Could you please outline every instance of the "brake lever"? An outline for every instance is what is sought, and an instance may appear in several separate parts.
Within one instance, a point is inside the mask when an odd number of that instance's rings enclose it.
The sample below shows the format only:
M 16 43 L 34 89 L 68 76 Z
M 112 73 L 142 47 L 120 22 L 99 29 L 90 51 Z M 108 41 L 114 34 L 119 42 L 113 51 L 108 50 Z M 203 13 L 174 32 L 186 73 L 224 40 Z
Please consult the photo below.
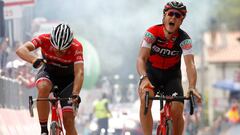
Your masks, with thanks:
M 78 101 L 79 102 L 75 103 L 73 102 L 73 98 L 69 98 L 68 103 L 72 103 L 73 110 L 74 116 L 76 116 L 78 112 L 79 104 L 81 103 L 81 99 L 79 96 Z
M 149 91 L 146 91 L 145 100 L 145 106 L 144 111 L 144 115 L 146 115 L 148 111 L 149 99 Z
M 194 112 L 195 101 L 194 98 L 193 93 L 194 92 L 190 91 L 190 98 L 189 96 L 190 100 L 190 114 L 191 116 Z
M 32 96 L 29 96 L 29 112 L 31 117 L 34 117 L 33 108 L 33 100 Z

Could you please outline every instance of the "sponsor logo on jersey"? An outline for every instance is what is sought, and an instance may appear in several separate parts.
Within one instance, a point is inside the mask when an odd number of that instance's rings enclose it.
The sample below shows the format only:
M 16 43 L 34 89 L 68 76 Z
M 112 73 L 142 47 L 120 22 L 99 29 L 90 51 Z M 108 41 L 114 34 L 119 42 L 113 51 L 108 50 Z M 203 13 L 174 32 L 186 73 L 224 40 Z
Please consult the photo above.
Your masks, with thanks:
M 176 97 L 178 94 L 179 93 L 175 92 L 171 95 L 174 97 Z
M 34 44 L 35 47 L 37 45 L 37 41 L 35 39 L 33 41 L 32 39 L 32 43 Z
M 173 42 L 176 41 L 177 37 L 173 37 L 172 40 Z
M 42 43 L 40 39 L 37 37 L 38 38 L 34 38 L 32 41 L 32 43 L 36 46 L 37 46 Z
M 161 55 L 162 56 L 176 56 L 180 54 L 180 51 L 168 49 L 169 48 L 161 48 L 155 45 L 152 47 L 152 49 L 153 51 Z
M 72 45 L 72 46 L 76 46 L 76 47 L 80 45 L 73 40 Z
M 82 54 L 82 51 L 78 50 L 76 50 L 74 56 L 81 54 Z
M 188 50 L 192 48 L 192 40 L 190 39 L 186 39 L 184 40 L 180 43 L 180 47 L 183 49 Z
M 45 57 L 49 59 L 59 61 L 63 63 L 71 63 L 72 61 L 71 60 L 67 60 L 62 58 L 59 58 L 59 57 L 48 54 L 47 53 L 42 51 L 43 58 L 44 57 Z
M 77 56 L 77 58 L 75 59 L 79 60 L 83 60 L 82 56 Z
M 58 67 L 63 68 L 68 68 L 70 66 L 66 65 L 62 65 L 58 63 L 52 62 L 51 64 Z
M 146 32 L 144 38 L 145 41 L 146 39 L 147 43 L 151 43 L 150 44 L 154 42 L 155 40 L 155 38 L 153 34 L 149 32 Z
M 167 40 L 163 40 L 160 38 L 157 39 L 157 44 L 161 46 L 161 45 L 165 45 L 166 41 Z

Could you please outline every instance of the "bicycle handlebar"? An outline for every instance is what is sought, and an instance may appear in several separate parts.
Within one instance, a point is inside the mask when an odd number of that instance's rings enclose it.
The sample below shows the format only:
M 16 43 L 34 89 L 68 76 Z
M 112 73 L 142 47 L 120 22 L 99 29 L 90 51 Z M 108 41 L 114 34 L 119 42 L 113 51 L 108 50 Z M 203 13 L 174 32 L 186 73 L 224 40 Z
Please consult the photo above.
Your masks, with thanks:
M 173 101 L 186 100 L 190 100 L 190 105 L 189 103 L 190 109 L 189 115 L 190 114 L 191 116 L 194 112 L 194 107 L 195 105 L 193 93 L 194 92 L 190 91 L 190 95 L 189 97 L 179 96 L 164 96 L 154 97 L 150 97 L 149 92 L 150 91 L 146 91 L 145 98 L 145 102 L 144 115 L 146 115 L 148 111 L 149 100 L 159 100 L 160 102 L 164 100 L 168 101 L 169 102 Z
M 59 101 L 69 101 L 69 103 L 72 103 L 72 99 L 71 97 L 67 98 L 41 98 L 33 99 L 32 96 L 29 96 L 29 108 L 30 116 L 32 117 L 34 116 L 33 109 L 33 103 L 39 101 L 48 101 L 52 103 Z M 76 104 L 77 103 L 73 103 L 73 111 L 76 112 L 77 112 L 77 111 L 79 107 L 79 103 L 80 105 L 81 99 L 80 102 Z
M 194 112 L 195 101 L 194 98 L 193 93 L 194 92 L 190 91 L 190 97 L 189 95 L 190 100 L 189 98 L 190 102 L 190 106 L 189 104 L 190 110 L 190 114 L 191 116 Z

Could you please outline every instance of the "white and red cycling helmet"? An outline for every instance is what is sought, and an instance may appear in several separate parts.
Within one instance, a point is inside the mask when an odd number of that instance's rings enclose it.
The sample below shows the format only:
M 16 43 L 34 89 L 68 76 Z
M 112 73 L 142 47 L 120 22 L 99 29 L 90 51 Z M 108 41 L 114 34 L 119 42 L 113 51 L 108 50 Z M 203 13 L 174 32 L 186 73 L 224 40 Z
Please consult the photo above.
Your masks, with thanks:
M 69 25 L 65 24 L 61 24 L 57 25 L 55 28 L 54 27 L 52 31 L 50 40 L 53 47 L 61 51 L 62 50 L 64 50 L 70 47 L 73 39 L 73 33 L 70 28 Z

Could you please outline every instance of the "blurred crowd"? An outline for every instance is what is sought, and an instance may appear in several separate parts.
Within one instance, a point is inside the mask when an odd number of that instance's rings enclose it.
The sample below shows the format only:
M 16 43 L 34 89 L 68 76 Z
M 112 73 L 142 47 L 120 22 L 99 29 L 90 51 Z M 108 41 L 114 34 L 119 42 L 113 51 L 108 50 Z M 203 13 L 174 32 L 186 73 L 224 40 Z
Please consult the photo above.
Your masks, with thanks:
M 215 119 L 212 125 L 211 126 L 207 126 L 205 125 L 199 130 L 197 129 L 199 128 L 199 122 L 197 122 L 195 118 L 191 117 L 194 121 L 194 123 L 184 123 L 189 125 L 187 126 L 189 127 L 193 126 L 193 127 L 197 126 L 196 130 L 198 130 L 198 133 L 189 134 L 189 130 L 187 129 L 185 135 L 222 135 L 226 135 L 230 134 L 231 128 L 237 127 L 239 129 L 234 129 L 234 131 L 235 133 L 235 130 L 239 130 L 240 120 L 240 100 L 235 98 L 231 98 L 229 102 L 229 106 L 226 108 L 224 112 L 218 114 Z M 197 117 L 202 119 L 203 117 L 199 116 L 201 117 Z M 191 125 L 192 124 L 194 125 Z
M 229 128 L 240 124 L 240 108 L 239 103 L 240 103 L 238 99 L 231 99 L 229 105 L 228 110 L 227 108 L 226 112 L 221 115 L 216 119 L 215 124 L 216 130 L 215 135 L 219 135 L 222 132 L 227 131 L 228 128 L 229 130 Z
M 13 79 L 17 81 L 21 84 L 29 88 L 35 87 L 34 86 L 34 70 L 33 70 L 31 65 L 22 60 L 16 55 L 15 50 L 23 43 L 19 41 L 15 41 L 12 43 L 11 44 L 8 37 L 4 37 L 0 39 L 0 76 L 3 77 L 10 78 L 8 79 Z

